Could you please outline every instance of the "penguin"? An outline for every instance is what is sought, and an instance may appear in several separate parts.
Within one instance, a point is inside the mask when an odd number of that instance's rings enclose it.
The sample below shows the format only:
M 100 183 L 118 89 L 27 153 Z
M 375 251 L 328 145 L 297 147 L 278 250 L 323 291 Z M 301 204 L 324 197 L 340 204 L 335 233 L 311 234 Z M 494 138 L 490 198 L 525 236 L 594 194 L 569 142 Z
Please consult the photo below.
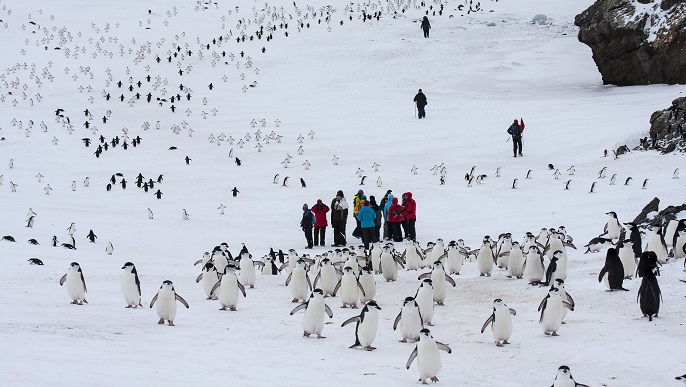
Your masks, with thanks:
M 543 299 L 539 305 L 538 310 L 540 313 L 539 323 L 541 324 L 544 334 L 547 335 L 558 336 L 557 331 L 559 330 L 563 317 L 563 308 L 567 308 L 573 311 L 573 307 L 567 302 L 562 300 L 558 288 L 552 287 L 549 291 L 547 296 Z
M 517 187 L 518 178 L 517 180 L 516 177 L 513 181 L 511 189 L 516 189 Z
M 231 190 L 233 198 L 234 197 L 237 197 L 237 195 L 240 191 L 236 188 L 238 187 L 235 187 Z
M 287 187 L 288 185 L 288 181 L 289 177 L 287 176 L 286 176 L 283 181 L 282 185 L 283 187 Z
M 417 278 L 420 280 L 430 278 L 432 282 L 433 292 L 433 301 L 439 305 L 443 305 L 446 297 L 446 282 L 450 283 L 454 288 L 456 285 L 455 281 L 447 274 L 441 261 L 439 260 L 434 262 L 432 271 L 429 273 L 424 273 Z
M 640 257 L 642 253 L 642 240 L 640 231 L 637 225 L 632 222 L 624 223 L 627 227 L 629 231 L 629 240 L 633 241 L 633 247 L 635 257 Z
M 642 277 L 644 271 L 649 267 L 654 266 L 658 276 L 659 274 L 659 269 L 660 263 L 658 262 L 657 255 L 652 251 L 644 251 L 639 258 L 639 262 L 637 267 L 636 272 L 637 277 Z
M 456 241 L 450 241 L 448 244 L 446 260 L 445 261 L 445 266 L 447 274 L 454 274 L 459 275 L 463 265 L 465 256 L 463 251 L 461 251 Z
M 553 255 L 546 271 L 546 280 L 544 283 L 544 285 L 548 286 L 555 283 L 555 280 L 559 278 L 565 280 L 567 275 L 567 265 L 566 258 L 562 255 L 561 251 L 557 250 Z
M 212 296 L 216 295 L 219 301 L 221 306 L 220 310 L 226 310 L 227 306 L 232 311 L 236 311 L 239 297 L 239 291 L 246 297 L 245 289 L 239 280 L 236 274 L 236 270 L 240 270 L 236 266 L 230 263 L 224 268 L 224 272 L 220 280 L 216 282 L 211 291 Z
M 613 174 L 610 180 L 610 185 L 615 185 L 617 174 Z
M 508 308 L 506 304 L 500 299 L 495 299 L 493 303 L 493 312 L 483 325 L 480 333 L 483 333 L 489 324 L 492 324 L 492 332 L 495 343 L 498 347 L 502 347 L 506 344 L 511 344 L 507 341 L 510 339 L 512 332 L 512 320 L 511 315 L 516 315 L 516 311 L 512 308 Z
M 491 248 L 490 239 L 485 237 L 482 242 L 482 245 L 478 252 L 477 257 L 477 263 L 480 274 L 480 276 L 490 276 L 493 268 L 495 259 L 494 260 L 493 252 Z
M 628 279 L 632 278 L 636 270 L 637 266 L 637 258 L 634 253 L 633 246 L 633 241 L 629 240 L 623 240 L 618 243 L 616 247 L 618 254 L 624 270 L 624 278 Z
M 14 237 L 9 235 L 6 235 L 1 238 L 1 239 L 5 241 L 12 242 L 16 242 L 15 238 Z
M 427 384 L 427 380 L 438 382 L 437 375 L 442 368 L 439 350 L 445 351 L 449 354 L 452 352 L 449 346 L 434 340 L 428 328 L 420 331 L 419 339 L 414 350 L 410 355 L 406 364 L 406 369 L 409 369 L 415 358 L 417 359 L 417 367 L 420 379 L 423 384 Z
M 575 173 L 575 168 L 573 164 L 571 167 L 567 169 L 568 174 L 570 175 L 574 175 Z
M 313 284 L 313 287 L 317 288 L 317 284 L 320 283 L 319 287 L 323 292 L 324 297 L 332 296 L 336 293 L 334 291 L 339 281 L 339 275 L 340 271 L 336 269 L 329 258 L 323 258 L 319 263 L 319 271 L 315 277 Z
M 387 245 L 383 247 L 383 251 L 380 260 L 380 267 L 382 274 L 384 278 L 387 282 L 393 282 L 397 280 L 398 274 L 398 264 L 403 264 L 399 262 L 399 260 L 391 251 L 391 247 Z
M 292 302 L 298 302 L 298 300 L 306 301 L 308 296 L 308 290 L 313 289 L 309 278 L 307 275 L 307 269 L 306 262 L 302 259 L 298 259 L 287 279 L 284 285 L 289 286 L 293 298 Z M 322 294 L 323 298 L 323 293 L 320 288 L 319 290 Z
M 245 286 L 249 286 L 251 289 L 255 287 L 255 282 L 256 278 L 255 271 L 255 265 L 262 266 L 265 264 L 260 261 L 253 261 L 251 255 L 247 251 L 242 253 L 240 259 L 239 264 L 240 270 L 239 274 L 240 282 Z
M 340 297 L 342 304 L 342 308 L 349 306 L 353 309 L 357 309 L 357 304 L 360 299 L 360 294 L 364 295 L 364 290 L 357 277 L 356 276 L 356 272 L 353 271 L 353 268 L 348 266 L 344 268 L 343 275 L 334 289 L 334 297 L 340 289 Z
M 97 238 L 97 237 L 94 233 L 92 229 L 91 229 L 87 236 L 87 237 L 91 243 L 95 243 L 95 241 Z
M 69 267 L 67 272 L 60 280 L 60 286 L 67 284 L 66 288 L 68 295 L 72 300 L 71 304 L 83 305 L 83 303 L 88 303 L 85 298 L 85 294 L 87 293 L 87 289 L 84 276 L 80 266 L 77 262 L 72 262 Z
M 565 190 L 569 190 L 569 186 L 572 180 L 568 180 L 565 185 L 564 191 Z
M 148 215 L 148 219 L 153 219 L 153 213 L 151 209 L 149 207 L 147 210 Z
M 565 286 L 565 282 L 562 278 L 557 278 L 550 288 L 556 287 L 559 291 L 561 299 L 566 302 L 570 304 L 571 308 L 575 308 L 575 303 L 573 299 L 570 294 L 566 290 Z M 564 320 L 566 316 L 569 311 L 567 308 L 563 308 L 563 314 L 562 318 L 563 320 L 562 324 L 566 324 Z
M 51 243 L 52 248 L 53 247 L 57 247 L 58 243 L 59 243 L 56 236 L 53 235 Z
M 274 184 L 278 184 L 279 180 L 279 175 L 278 173 L 274 176 L 273 183 Z
M 122 268 L 121 285 L 121 289 L 124 300 L 127 304 L 126 308 L 135 308 L 142 305 L 141 302 L 141 297 L 140 282 L 135 265 L 131 262 L 126 262 Z
M 38 258 L 29 258 L 28 261 L 30 265 L 44 265 L 43 261 Z
M 381 273 L 380 263 L 381 265 L 381 255 L 383 251 L 381 247 L 379 242 L 373 242 L 369 254 L 369 264 L 376 275 Z
M 405 260 L 405 264 L 406 270 L 416 270 L 420 267 L 420 262 L 424 259 L 424 255 L 417 241 L 408 240 L 406 243 L 406 249 L 400 257 Z
M 378 325 L 378 310 L 382 310 L 375 301 L 371 301 L 363 307 L 359 316 L 352 317 L 342 323 L 341 327 L 345 326 L 353 322 L 356 322 L 355 339 L 355 343 L 351 346 L 349 348 L 361 347 L 368 352 L 377 349 L 370 345 L 372 345 L 376 337 Z
M 402 339 L 399 341 L 405 343 L 409 340 L 418 341 L 420 332 L 423 328 L 422 316 L 418 305 L 414 297 L 406 297 L 402 307 L 394 322 L 393 328 L 394 332 L 400 325 L 400 332 Z
M 596 182 L 593 182 L 590 189 L 589 193 L 595 193 L 595 190 Z
M 615 245 L 611 239 L 600 237 L 596 237 L 591 239 L 585 247 L 587 247 L 587 249 L 584 254 L 591 253 L 599 252 L 602 248 L 608 245 Z
M 590 387 L 584 384 L 578 383 L 574 380 L 571 374 L 569 367 L 565 365 L 563 365 L 558 368 L 558 371 L 556 377 L 552 386 L 550 387 Z
M 204 264 L 203 269 L 201 273 L 196 279 L 196 283 L 202 282 L 203 289 L 207 296 L 207 300 L 217 300 L 217 295 L 213 294 L 212 290 L 215 284 L 220 281 L 219 275 L 216 268 L 213 263 L 208 261 Z
M 679 177 L 679 168 L 676 168 L 673 173 L 672 179 L 678 179 Z
M 676 380 L 680 380 L 681 381 L 686 385 L 686 374 L 683 375 L 675 377 Z
M 632 177 L 628 177 L 625 181 L 624 186 L 626 186 L 630 185 L 630 183 L 632 179 Z
M 604 232 L 600 236 L 607 235 L 607 238 L 614 240 L 620 238 L 621 233 L 623 229 L 620 223 L 617 218 L 617 214 L 613 211 L 611 211 L 605 214 L 609 216 L 607 223 L 604 227 Z
M 324 325 L 324 321 L 325 313 L 329 318 L 333 318 L 333 313 L 324 300 L 323 291 L 317 288 L 312 291 L 308 300 L 295 307 L 290 313 L 291 316 L 298 311 L 304 309 L 305 311 L 302 325 L 303 329 L 303 337 L 308 337 L 313 334 L 316 334 L 318 339 L 323 339 L 322 332 Z
M 642 189 L 646 189 L 647 188 L 647 184 L 649 180 L 649 179 L 646 178 L 643 183 L 642 185 Z
M 657 256 L 659 264 L 665 264 L 669 259 L 667 248 L 663 235 L 662 227 L 656 225 L 649 228 L 652 232 L 648 239 L 648 242 L 645 247 L 645 251 L 653 251 Z
M 511 234 L 505 233 L 500 236 L 497 242 L 495 256 L 496 260 L 496 264 L 499 268 L 503 269 L 507 269 L 508 267 L 509 253 L 512 247 L 512 239 Z
M 171 280 L 164 280 L 158 292 L 150 302 L 150 309 L 157 303 L 156 311 L 160 319 L 157 324 L 164 324 L 166 319 L 169 325 L 170 326 L 174 326 L 174 321 L 177 310 L 176 302 L 177 300 L 183 304 L 189 310 L 189 305 L 183 297 L 177 294 Z
M 673 257 L 676 259 L 684 258 L 686 255 L 685 247 L 686 245 L 686 219 L 680 219 L 674 233 L 672 240 L 673 252 Z
M 431 279 L 424 279 L 421 283 L 418 289 L 414 298 L 419 308 L 422 319 L 422 323 L 430 326 L 433 325 L 432 322 L 434 309 L 433 300 L 433 288 Z
M 361 177 L 360 185 L 364 185 L 367 177 L 366 175 Z
M 527 174 L 526 175 L 525 179 L 531 179 L 531 174 L 532 170 L 528 170 Z
M 111 242 L 107 242 L 109 243 L 107 244 L 105 250 L 108 255 L 112 255 L 113 253 L 113 246 Z M 53 239 L 56 240 L 56 237 Z
M 223 273 L 225 268 L 229 263 L 232 259 L 227 256 L 222 250 L 215 248 L 211 255 L 211 260 L 213 263 L 219 274 Z M 205 256 L 202 260 L 204 261 Z
M 606 176 L 607 167 L 603 167 L 599 172 L 598 174 L 598 178 L 601 179 L 605 178 Z
M 363 294 L 361 298 L 361 302 L 366 303 L 373 301 L 376 294 L 376 284 L 373 269 L 368 265 L 363 267 L 361 273 L 359 277 L 359 281 L 361 285 L 363 290 Z
M 659 309 L 662 298 L 661 291 L 656 277 L 654 272 L 657 268 L 651 264 L 650 266 L 645 267 L 642 273 L 642 281 L 637 294 L 637 301 L 639 304 L 644 317 L 648 317 L 651 322 L 653 317 L 658 317 Z
M 525 260 L 524 255 L 521 248 L 519 243 L 513 240 L 511 250 L 509 251 L 509 255 L 507 269 L 508 274 L 507 275 L 508 278 L 513 278 L 522 279 L 524 274 Z

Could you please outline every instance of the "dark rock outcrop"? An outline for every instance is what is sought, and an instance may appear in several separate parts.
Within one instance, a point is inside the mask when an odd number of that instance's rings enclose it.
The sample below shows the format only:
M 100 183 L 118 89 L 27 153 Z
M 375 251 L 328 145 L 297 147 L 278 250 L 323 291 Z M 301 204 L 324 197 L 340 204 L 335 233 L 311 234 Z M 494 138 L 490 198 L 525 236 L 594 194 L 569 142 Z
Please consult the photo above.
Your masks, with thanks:
M 633 221 L 639 228 L 646 229 L 651 226 L 657 226 L 666 227 L 669 221 L 672 220 L 683 218 L 683 213 L 686 213 L 686 204 L 676 205 L 671 205 L 659 211 L 659 207 L 660 199 L 655 198 L 644 207 L 639 215 Z
M 664 154 L 670 153 L 675 151 L 680 152 L 686 152 L 686 97 L 681 97 L 674 100 L 670 108 L 655 112 L 651 115 L 650 122 L 651 126 L 650 131 L 650 138 L 641 139 L 641 145 L 633 149 L 642 149 L 640 150 L 652 149 L 660 151 Z
M 577 38 L 592 49 L 593 58 L 602 76 L 603 83 L 623 86 L 661 83 L 672 84 L 686 84 L 686 0 L 597 0 L 593 5 L 575 18 L 575 25 L 581 28 Z

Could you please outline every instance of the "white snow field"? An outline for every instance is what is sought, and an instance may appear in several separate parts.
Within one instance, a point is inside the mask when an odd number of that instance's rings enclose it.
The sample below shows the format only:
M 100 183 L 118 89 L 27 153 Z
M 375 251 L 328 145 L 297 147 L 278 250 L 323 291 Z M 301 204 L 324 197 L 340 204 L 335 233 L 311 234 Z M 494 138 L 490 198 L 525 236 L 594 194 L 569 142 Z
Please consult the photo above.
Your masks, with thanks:
M 16 243 L 0 240 L 0 373 L 2 386 L 216 385 L 285 386 L 417 385 L 417 364 L 404 368 L 414 344 L 402 344 L 391 326 L 406 296 L 415 296 L 421 272 L 401 270 L 398 282 L 387 283 L 378 275 L 379 328 L 373 352 L 347 348 L 354 343 L 354 327 L 339 325 L 360 310 L 341 309 L 339 297 L 325 299 L 334 314 L 321 339 L 302 337 L 302 312 L 294 314 L 285 274 L 257 277 L 256 289 L 248 289 L 236 312 L 219 311 L 219 302 L 206 300 L 193 263 L 223 241 L 236 256 L 243 242 L 257 261 L 272 248 L 316 256 L 332 248 L 307 249 L 299 226 L 302 203 L 330 202 L 340 188 L 350 202 L 359 188 L 380 200 L 385 192 L 412 192 L 417 204 L 417 241 L 462 240 L 477 249 L 483 236 L 509 232 L 520 242 L 526 232 L 564 225 L 579 250 L 570 249 L 566 288 L 577 304 L 555 338 L 542 334 L 537 307 L 548 291 L 508 277 L 497 267 L 491 278 L 480 277 L 475 261 L 466 263 L 443 307 L 436 305 L 431 335 L 452 348 L 452 354 L 442 353 L 441 386 L 550 386 L 560 365 L 568 365 L 576 381 L 593 386 L 672 386 L 683 372 L 686 307 L 683 260 L 663 266 L 659 280 L 664 300 L 658 318 L 648 323 L 635 300 L 641 280 L 624 281 L 629 292 L 609 292 L 596 280 L 606 253 L 583 254 L 586 242 L 602 233 L 608 211 L 616 211 L 621 222 L 630 222 L 653 197 L 661 198 L 661 206 L 684 203 L 684 179 L 672 179 L 673 170 L 686 167 L 684 155 L 633 151 L 615 160 L 602 154 L 647 135 L 650 115 L 683 94 L 684 86 L 604 87 L 588 47 L 578 42 L 574 17 L 593 3 L 589 0 L 518 0 L 482 1 L 480 12 L 457 11 L 464 1 L 444 1 L 443 15 L 432 15 L 440 3 L 381 1 L 364 4 L 317 0 L 271 3 L 248 1 L 205 3 L 174 0 L 132 1 L 1 1 L 0 124 L 0 234 L 15 237 Z M 497 297 L 516 310 L 511 345 L 496 348 L 489 330 L 479 333 Z M 191 307 L 180 307 L 173 327 L 157 324 L 158 316 L 148 305 L 166 278 Z M 126 261 L 134 262 L 140 275 L 143 308 L 127 309 L 120 292 L 121 268 Z M 87 306 L 73 305 L 59 281 L 73 260 L 80 263 L 87 285 Z M 525 120 L 523 157 L 513 158 L 506 128 L 519 117 Z M 95 157 L 98 137 L 123 139 L 128 131 L 128 150 L 119 145 Z M 415 119 L 413 97 L 420 87 L 428 97 L 427 118 Z M 65 244 L 73 221 L 77 251 L 51 246 L 52 235 Z M 147 193 L 134 184 L 139 172 L 147 179 L 165 178 Z M 418 23 L 430 4 L 431 38 L 423 38 Z M 487 179 L 468 188 L 463 176 L 473 167 Z M 119 176 L 109 193 L 105 187 L 114 173 L 121 173 L 129 184 L 122 190 Z M 444 186 L 430 169 L 442 164 L 447 172 Z M 380 20 L 361 21 L 361 9 L 382 14 Z M 29 207 L 36 213 L 34 228 L 26 228 Z M 360 245 L 351 235 L 355 220 L 348 219 L 348 243 Z M 547 15 L 547 25 L 531 23 L 536 14 Z M 359 186 L 358 167 L 368 176 L 366 185 Z M 92 113 L 90 128 L 84 128 L 86 108 Z M 43 259 L 44 266 L 28 265 L 31 257 Z M 210 142 L 223 134 L 236 142 Z M 94 244 L 85 239 L 90 229 L 98 236 Z M 181 94 L 172 113 L 170 97 Z M 112 256 L 104 251 L 108 241 L 115 247 Z M 607 178 L 597 178 L 602 167 L 607 167 Z M 563 174 L 557 181 L 549 163 Z M 408 11 L 391 17 L 404 4 Z M 277 26 L 268 42 L 269 26 Z M 326 243 L 334 243 L 329 227 Z M 288 169 L 281 163 L 292 155 Z M 608 182 L 617 173 L 617 185 Z

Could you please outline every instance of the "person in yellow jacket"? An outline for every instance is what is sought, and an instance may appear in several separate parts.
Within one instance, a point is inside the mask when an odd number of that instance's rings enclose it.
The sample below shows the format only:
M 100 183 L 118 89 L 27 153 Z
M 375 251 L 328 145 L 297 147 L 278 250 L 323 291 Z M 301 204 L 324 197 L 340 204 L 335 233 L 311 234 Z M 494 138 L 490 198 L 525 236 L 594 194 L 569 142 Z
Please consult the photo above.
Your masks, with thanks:
M 357 224 L 352 234 L 354 237 L 362 239 L 362 235 L 360 221 L 358 218 L 358 214 L 361 208 L 363 208 L 366 197 L 364 194 L 363 190 L 360 189 L 353 199 L 353 214 Z

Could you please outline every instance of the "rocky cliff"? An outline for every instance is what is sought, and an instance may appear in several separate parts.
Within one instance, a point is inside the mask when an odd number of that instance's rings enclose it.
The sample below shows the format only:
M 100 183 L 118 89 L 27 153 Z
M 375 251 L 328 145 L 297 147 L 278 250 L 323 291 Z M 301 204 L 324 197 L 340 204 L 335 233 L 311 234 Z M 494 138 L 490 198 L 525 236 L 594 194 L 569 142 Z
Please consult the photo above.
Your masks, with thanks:
M 592 49 L 593 57 L 602 76 L 603 84 L 613 84 L 622 86 L 660 83 L 673 84 L 686 84 L 686 0 L 599 0 L 575 18 L 575 25 L 581 28 L 577 38 Z

